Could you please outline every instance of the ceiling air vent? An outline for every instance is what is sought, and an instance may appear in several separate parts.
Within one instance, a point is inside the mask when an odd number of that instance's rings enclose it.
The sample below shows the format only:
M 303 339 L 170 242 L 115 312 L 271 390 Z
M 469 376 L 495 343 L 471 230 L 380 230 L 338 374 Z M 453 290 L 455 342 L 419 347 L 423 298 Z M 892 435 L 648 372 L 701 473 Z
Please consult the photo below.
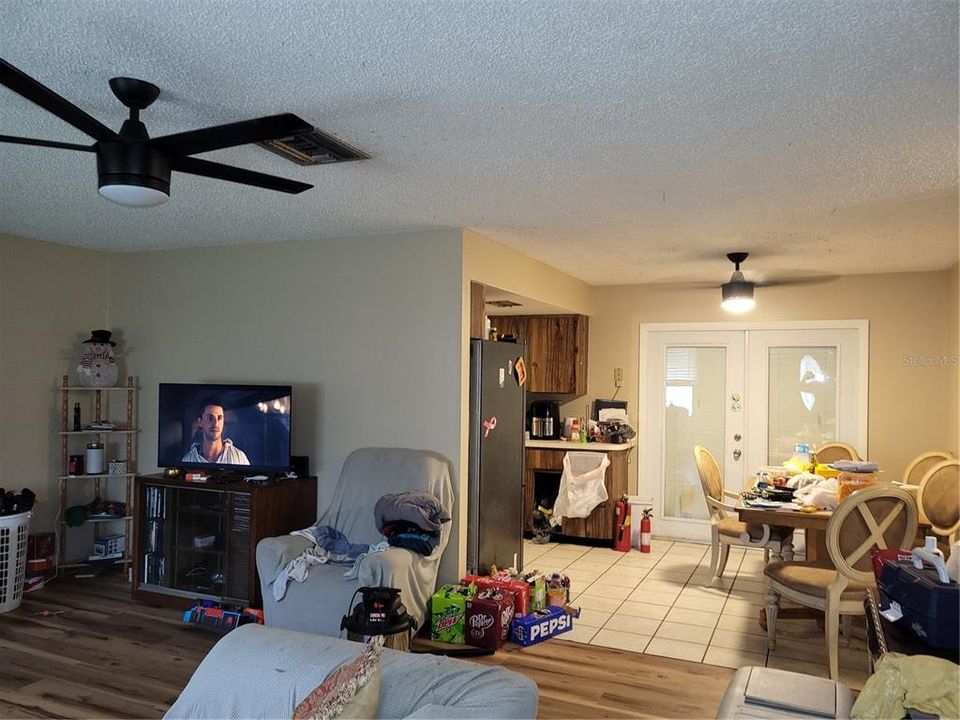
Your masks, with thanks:
M 495 306 L 501 308 L 521 307 L 521 304 L 510 300 L 498 300 L 494 301 L 487 301 L 486 304 Z
M 290 160 L 296 164 L 304 166 L 344 162 L 370 158 L 370 156 L 354 148 L 334 137 L 321 131 L 314 129 L 312 131 L 277 140 L 269 140 L 257 143 L 267 149 Z

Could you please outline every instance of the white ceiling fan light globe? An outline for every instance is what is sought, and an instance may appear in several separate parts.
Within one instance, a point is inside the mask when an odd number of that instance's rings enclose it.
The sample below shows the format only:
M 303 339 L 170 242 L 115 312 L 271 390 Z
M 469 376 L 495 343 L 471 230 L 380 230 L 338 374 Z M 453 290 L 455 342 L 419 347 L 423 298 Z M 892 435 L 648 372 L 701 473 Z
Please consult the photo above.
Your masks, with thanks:
M 115 203 L 130 207 L 152 207 L 160 205 L 169 200 L 169 195 L 163 191 L 140 185 L 110 184 L 99 186 L 99 195 Z
M 755 306 L 755 300 L 752 298 L 730 298 L 722 301 L 721 305 L 724 310 L 736 314 L 742 314 L 751 311 Z
M 741 273 L 735 272 L 730 282 L 721 285 L 722 295 L 722 309 L 735 314 L 742 314 L 751 311 L 755 306 L 753 283 L 744 281 Z

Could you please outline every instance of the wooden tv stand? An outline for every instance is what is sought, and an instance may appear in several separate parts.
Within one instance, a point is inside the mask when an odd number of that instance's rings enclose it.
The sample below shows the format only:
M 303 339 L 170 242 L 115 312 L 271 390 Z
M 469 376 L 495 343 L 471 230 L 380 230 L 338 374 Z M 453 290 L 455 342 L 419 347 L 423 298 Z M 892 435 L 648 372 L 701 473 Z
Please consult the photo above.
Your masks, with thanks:
M 132 592 L 133 600 L 143 603 L 182 607 L 199 598 L 210 599 L 257 608 L 263 607 L 255 562 L 256 544 L 263 538 L 282 535 L 310 526 L 316 521 L 317 484 L 315 476 L 283 480 L 261 486 L 242 481 L 195 483 L 156 474 L 136 476 Z

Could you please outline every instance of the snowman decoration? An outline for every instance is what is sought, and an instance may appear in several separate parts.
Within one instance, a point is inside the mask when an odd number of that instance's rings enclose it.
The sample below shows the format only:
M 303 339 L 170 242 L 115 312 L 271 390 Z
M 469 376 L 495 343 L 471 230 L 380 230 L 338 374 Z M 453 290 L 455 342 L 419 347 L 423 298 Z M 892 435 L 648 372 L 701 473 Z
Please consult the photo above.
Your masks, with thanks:
M 112 333 L 107 330 L 92 330 L 90 339 L 83 341 L 83 346 L 80 363 L 77 369 L 80 386 L 89 387 L 114 387 L 118 379 L 118 372 L 113 349 L 117 344 L 110 339 Z

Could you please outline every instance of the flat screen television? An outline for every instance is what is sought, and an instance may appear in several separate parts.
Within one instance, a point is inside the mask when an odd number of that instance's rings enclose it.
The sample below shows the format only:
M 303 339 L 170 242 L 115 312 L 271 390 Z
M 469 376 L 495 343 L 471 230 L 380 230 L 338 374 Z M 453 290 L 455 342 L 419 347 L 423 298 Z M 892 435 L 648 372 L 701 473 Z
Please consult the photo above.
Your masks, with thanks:
M 159 388 L 158 465 L 164 467 L 219 469 L 244 471 L 284 471 L 290 468 L 291 434 L 291 385 L 195 384 L 160 383 Z

